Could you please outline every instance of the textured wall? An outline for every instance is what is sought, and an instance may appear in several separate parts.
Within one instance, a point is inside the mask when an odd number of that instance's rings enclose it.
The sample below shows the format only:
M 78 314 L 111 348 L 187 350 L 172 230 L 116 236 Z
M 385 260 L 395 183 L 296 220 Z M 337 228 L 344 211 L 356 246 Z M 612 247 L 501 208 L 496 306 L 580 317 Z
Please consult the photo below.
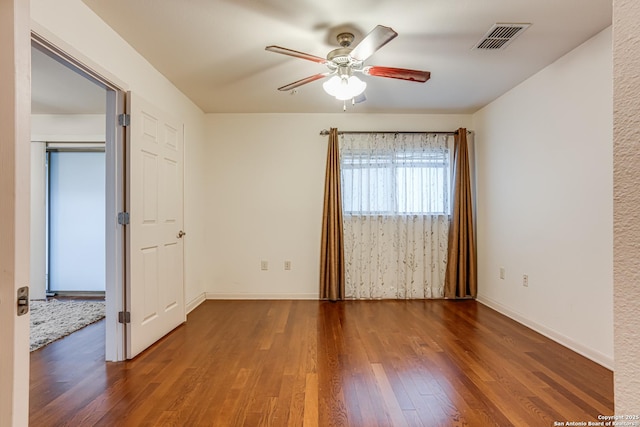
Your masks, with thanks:
M 640 414 L 640 319 L 638 305 L 640 298 L 640 223 L 638 216 L 640 211 L 640 32 L 637 27 L 640 16 L 640 3 L 636 0 L 614 0 L 614 28 L 613 49 L 614 71 L 614 304 L 615 405 L 617 414 Z

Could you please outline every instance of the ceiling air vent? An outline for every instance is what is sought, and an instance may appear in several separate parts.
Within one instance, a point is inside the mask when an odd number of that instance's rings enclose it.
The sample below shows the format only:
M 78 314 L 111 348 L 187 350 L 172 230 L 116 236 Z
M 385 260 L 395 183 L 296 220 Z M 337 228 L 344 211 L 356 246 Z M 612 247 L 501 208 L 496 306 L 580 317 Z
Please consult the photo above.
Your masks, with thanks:
M 498 50 L 506 48 L 513 40 L 528 28 L 532 24 L 526 23 L 495 23 L 489 30 L 473 48 L 473 49 L 486 50 Z

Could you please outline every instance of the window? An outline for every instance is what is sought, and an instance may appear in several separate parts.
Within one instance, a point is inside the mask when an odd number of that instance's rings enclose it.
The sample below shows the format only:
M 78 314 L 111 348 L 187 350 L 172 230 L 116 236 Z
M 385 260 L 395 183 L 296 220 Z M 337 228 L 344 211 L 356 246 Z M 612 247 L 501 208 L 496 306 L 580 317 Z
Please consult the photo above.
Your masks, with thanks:
M 429 134 L 371 134 L 365 148 L 361 142 L 350 144 L 347 137 L 342 139 L 341 154 L 342 203 L 345 215 L 440 215 L 449 213 L 450 155 L 446 136 Z M 351 138 L 354 142 L 362 139 Z
M 340 142 L 345 269 L 345 297 L 360 299 L 397 298 L 431 298 L 444 296 L 444 279 L 446 272 L 448 250 L 450 173 L 450 144 L 453 145 L 453 136 L 441 134 L 414 134 L 373 133 L 369 134 L 342 134 Z

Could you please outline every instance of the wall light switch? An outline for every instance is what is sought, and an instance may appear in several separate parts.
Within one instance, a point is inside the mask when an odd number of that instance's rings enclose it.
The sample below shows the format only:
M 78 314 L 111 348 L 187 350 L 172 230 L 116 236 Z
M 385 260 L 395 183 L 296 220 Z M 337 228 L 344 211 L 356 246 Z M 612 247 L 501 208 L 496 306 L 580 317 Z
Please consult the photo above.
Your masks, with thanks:
M 261 270 L 266 271 L 268 270 L 268 261 L 264 260 L 262 260 L 261 263 Z
M 505 269 L 504 267 L 500 267 L 499 272 L 499 278 L 503 280 L 505 279 Z
M 284 263 L 284 269 L 287 270 L 291 270 L 292 266 L 291 265 L 291 261 L 287 260 L 285 260 Z

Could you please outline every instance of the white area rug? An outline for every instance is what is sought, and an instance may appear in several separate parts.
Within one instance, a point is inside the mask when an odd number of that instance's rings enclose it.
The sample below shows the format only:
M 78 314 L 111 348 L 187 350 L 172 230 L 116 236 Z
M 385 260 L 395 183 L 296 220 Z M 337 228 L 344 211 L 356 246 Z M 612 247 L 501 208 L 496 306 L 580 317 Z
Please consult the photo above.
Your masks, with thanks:
M 53 299 L 46 301 L 34 300 L 30 301 L 31 328 L 30 331 L 30 351 L 33 351 L 101 319 L 105 317 L 105 303 L 102 301 L 60 301 Z

